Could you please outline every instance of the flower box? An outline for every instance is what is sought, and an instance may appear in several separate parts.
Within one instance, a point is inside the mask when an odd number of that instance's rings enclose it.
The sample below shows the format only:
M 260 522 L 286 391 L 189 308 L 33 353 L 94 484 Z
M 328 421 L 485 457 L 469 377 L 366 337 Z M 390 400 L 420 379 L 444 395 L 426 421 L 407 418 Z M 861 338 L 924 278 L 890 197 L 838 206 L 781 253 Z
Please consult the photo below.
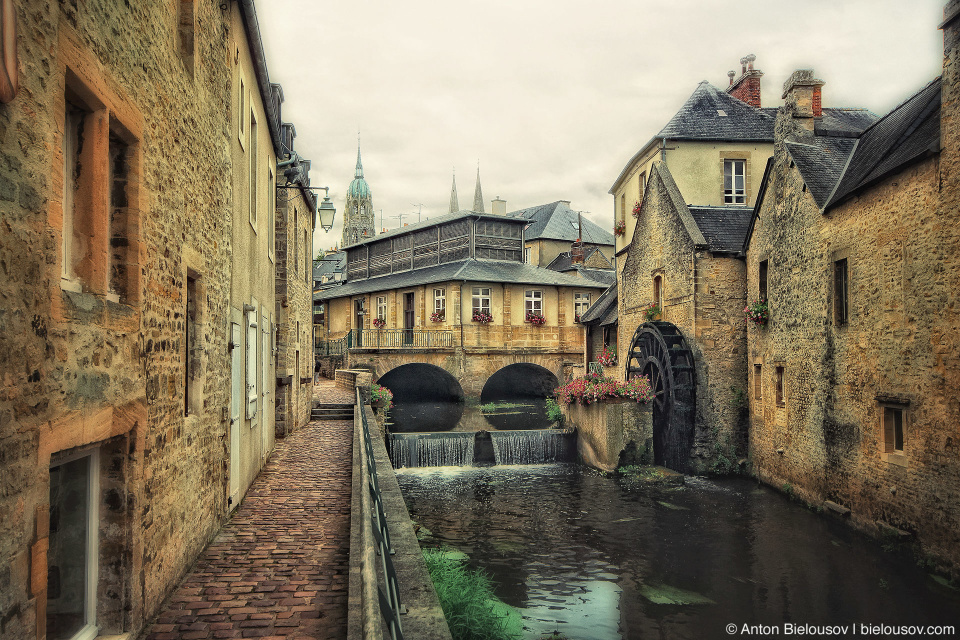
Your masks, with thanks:
M 745 318 L 746 322 L 755 324 L 757 326 L 764 326 L 768 323 L 769 317 L 769 308 L 766 299 L 758 299 L 747 305 L 744 309 Z
M 660 317 L 662 312 L 660 306 L 655 302 L 644 307 L 643 311 L 646 321 L 650 322 Z
M 641 210 L 641 202 L 637 201 L 634 206 L 632 210 L 632 214 L 634 218 L 638 218 L 640 214 Z
M 526 321 L 536 326 L 541 326 L 546 322 L 545 318 L 542 314 L 534 313 L 526 313 Z
M 490 313 L 483 311 L 474 311 L 472 317 L 472 322 L 477 322 L 483 324 L 487 324 L 493 321 L 493 317 Z
M 625 235 L 626 228 L 625 221 L 620 220 L 615 223 L 614 232 L 616 236 L 621 236 Z
M 445 321 L 445 312 L 436 312 L 430 315 L 431 322 L 440 323 Z
M 602 352 L 597 358 L 597 361 L 601 366 L 606 367 L 613 367 L 617 365 L 617 360 L 616 353 L 609 351 L 605 346 Z
M 377 329 L 383 329 L 386 325 L 386 321 L 382 319 L 378 318 L 374 318 L 372 321 L 372 325 Z

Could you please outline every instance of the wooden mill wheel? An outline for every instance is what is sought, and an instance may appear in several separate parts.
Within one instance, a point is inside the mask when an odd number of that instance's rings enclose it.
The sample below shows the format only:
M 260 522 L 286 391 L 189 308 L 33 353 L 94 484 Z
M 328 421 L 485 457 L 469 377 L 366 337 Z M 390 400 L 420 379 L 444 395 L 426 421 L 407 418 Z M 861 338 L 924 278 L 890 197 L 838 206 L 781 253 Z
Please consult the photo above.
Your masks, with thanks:
M 653 431 L 655 463 L 685 473 L 689 471 L 689 458 L 693 442 L 696 402 L 695 372 L 693 355 L 679 329 L 671 323 L 662 321 L 646 322 L 637 328 L 632 340 L 626 364 L 626 376 L 628 380 L 641 375 L 648 376 L 655 395 L 653 402 Z

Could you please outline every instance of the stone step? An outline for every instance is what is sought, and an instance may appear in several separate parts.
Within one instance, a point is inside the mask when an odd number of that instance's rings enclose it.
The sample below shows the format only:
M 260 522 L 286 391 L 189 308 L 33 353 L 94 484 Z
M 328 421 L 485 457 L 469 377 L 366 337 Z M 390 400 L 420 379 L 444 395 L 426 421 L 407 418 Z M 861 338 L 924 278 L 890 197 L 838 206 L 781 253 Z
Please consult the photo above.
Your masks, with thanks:
M 311 420 L 352 420 L 354 417 L 354 408 L 352 404 L 330 403 L 315 403 L 311 409 Z

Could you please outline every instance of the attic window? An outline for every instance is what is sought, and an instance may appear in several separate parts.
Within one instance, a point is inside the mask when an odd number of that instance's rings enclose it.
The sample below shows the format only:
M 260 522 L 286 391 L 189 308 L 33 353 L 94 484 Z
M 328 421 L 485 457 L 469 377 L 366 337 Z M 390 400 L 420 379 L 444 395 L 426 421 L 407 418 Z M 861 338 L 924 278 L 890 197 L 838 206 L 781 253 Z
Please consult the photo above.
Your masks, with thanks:
M 723 110 L 717 110 L 718 115 L 724 117 L 728 116 L 727 115 L 727 113 Z
M 570 223 L 574 230 L 579 232 L 579 228 L 578 224 L 572 221 L 570 221 Z

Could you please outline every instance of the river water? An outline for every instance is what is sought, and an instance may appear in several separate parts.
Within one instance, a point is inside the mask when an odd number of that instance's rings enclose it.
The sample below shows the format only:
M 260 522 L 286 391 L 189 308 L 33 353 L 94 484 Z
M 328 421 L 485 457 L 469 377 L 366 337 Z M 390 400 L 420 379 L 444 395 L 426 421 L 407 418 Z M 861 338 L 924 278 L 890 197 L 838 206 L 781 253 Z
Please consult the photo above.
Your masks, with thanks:
M 558 630 L 572 640 L 655 639 L 688 639 L 742 637 L 743 625 L 768 625 L 767 634 L 786 635 L 798 625 L 855 625 L 844 637 L 862 637 L 860 624 L 923 625 L 960 625 L 960 593 L 935 581 L 904 552 L 888 549 L 826 515 L 816 513 L 752 481 L 689 478 L 683 487 L 655 486 L 638 479 L 609 478 L 573 464 L 519 466 L 403 469 L 396 473 L 413 519 L 431 531 L 423 546 L 443 545 L 464 552 L 494 579 L 498 597 L 521 611 L 527 639 Z M 731 624 L 737 627 L 732 635 L 725 630 Z

